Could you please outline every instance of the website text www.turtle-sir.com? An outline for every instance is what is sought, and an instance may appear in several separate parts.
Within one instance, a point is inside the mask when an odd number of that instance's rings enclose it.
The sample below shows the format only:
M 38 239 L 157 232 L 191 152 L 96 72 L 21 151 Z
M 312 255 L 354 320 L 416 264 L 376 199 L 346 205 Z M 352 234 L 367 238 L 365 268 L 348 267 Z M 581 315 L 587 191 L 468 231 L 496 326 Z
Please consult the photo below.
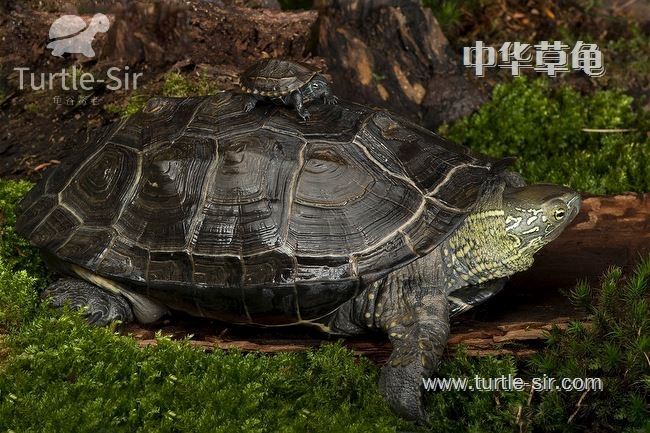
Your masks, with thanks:
M 543 377 L 535 377 L 528 380 L 511 375 L 504 375 L 499 377 L 493 377 L 487 378 L 478 376 L 470 377 L 442 378 L 422 378 L 423 384 L 426 391 L 520 391 L 524 390 L 543 391 L 603 391 L 603 382 L 601 378 L 555 378 L 544 375 Z

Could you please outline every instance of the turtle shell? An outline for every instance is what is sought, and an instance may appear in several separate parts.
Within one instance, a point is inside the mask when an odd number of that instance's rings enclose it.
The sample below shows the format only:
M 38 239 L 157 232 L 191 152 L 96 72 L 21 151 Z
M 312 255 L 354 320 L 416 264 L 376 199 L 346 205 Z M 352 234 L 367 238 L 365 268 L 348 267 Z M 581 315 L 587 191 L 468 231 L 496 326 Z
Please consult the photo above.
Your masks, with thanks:
M 85 29 L 87 25 L 85 21 L 81 17 L 74 15 L 65 15 L 55 20 L 51 26 L 49 32 L 49 38 L 54 39 L 72 36 L 75 35 Z
M 225 92 L 204 98 L 156 98 L 149 101 L 143 111 L 103 131 L 49 173 L 22 201 L 16 229 L 34 245 L 61 262 L 80 266 L 113 281 L 117 281 L 172 308 L 227 321 L 266 324 L 287 324 L 323 317 L 357 294 L 364 286 L 430 252 L 454 230 L 477 203 L 483 189 L 498 172 L 492 161 L 387 112 L 349 103 L 313 106 L 309 122 L 302 122 L 285 110 L 241 112 L 244 95 Z
M 309 82 L 319 71 L 307 65 L 288 60 L 274 59 L 266 59 L 257 62 L 248 68 L 242 75 L 240 81 L 241 90 L 247 93 L 259 94 L 262 96 L 274 97 L 287 95 Z

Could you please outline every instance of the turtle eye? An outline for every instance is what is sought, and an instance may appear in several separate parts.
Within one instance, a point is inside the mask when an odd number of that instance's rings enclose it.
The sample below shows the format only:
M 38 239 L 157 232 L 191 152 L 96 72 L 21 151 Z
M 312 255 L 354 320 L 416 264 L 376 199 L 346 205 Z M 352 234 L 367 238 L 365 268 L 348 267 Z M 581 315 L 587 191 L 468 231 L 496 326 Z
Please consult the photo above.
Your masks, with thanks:
M 566 210 L 562 208 L 561 208 L 554 210 L 554 218 L 558 221 L 559 221 L 563 220 L 566 214 Z

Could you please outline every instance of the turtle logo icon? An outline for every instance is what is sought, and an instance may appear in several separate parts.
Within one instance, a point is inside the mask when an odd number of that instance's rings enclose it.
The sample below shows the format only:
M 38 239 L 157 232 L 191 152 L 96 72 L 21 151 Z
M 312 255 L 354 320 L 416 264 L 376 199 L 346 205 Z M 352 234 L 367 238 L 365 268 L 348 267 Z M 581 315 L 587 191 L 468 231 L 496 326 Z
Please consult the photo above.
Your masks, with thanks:
M 88 24 L 81 17 L 74 15 L 65 15 L 57 19 L 51 26 L 49 32 L 49 38 L 51 41 L 46 47 L 52 50 L 52 55 L 62 57 L 64 53 L 77 54 L 82 54 L 90 58 L 95 57 L 95 52 L 92 47 L 92 43 L 96 34 L 101 32 L 104 33 L 109 29 L 110 25 L 108 17 L 104 14 L 98 13 L 93 16 Z

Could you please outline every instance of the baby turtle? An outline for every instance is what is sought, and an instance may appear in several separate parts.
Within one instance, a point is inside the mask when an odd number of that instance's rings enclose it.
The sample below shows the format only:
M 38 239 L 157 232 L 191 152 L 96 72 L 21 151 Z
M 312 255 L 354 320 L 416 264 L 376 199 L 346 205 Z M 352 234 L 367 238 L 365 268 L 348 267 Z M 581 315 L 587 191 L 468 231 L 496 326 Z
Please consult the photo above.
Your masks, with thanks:
M 88 25 L 81 17 L 74 15 L 65 15 L 56 20 L 50 28 L 49 33 L 50 42 L 46 47 L 53 50 L 52 55 L 60 57 L 65 53 L 78 54 L 82 54 L 88 57 L 95 57 L 95 52 L 92 47 L 92 43 L 96 34 L 108 31 L 110 24 L 108 17 L 103 14 L 99 13 L 94 15 Z
M 249 112 L 255 107 L 258 101 L 268 100 L 279 105 L 291 106 L 295 107 L 300 117 L 304 120 L 310 117 L 310 113 L 304 108 L 305 104 L 321 98 L 328 104 L 337 104 L 337 97 L 333 95 L 330 83 L 319 71 L 307 65 L 288 60 L 276 59 L 264 59 L 250 66 L 242 75 L 240 81 L 241 90 L 249 96 L 244 105 L 244 111 Z

